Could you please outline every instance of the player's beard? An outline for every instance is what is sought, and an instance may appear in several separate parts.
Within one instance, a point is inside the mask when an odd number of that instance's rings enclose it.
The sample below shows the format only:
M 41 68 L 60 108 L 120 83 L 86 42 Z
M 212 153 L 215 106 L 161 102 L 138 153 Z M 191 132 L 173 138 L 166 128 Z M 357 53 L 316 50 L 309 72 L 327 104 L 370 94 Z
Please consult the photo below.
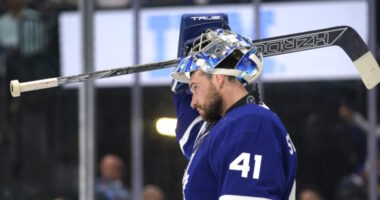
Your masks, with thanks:
M 213 122 L 221 118 L 222 104 L 222 99 L 221 95 L 217 92 L 215 87 L 212 84 L 211 86 L 208 94 L 205 98 L 209 100 L 205 102 L 206 103 L 199 108 L 205 112 L 200 112 L 200 114 L 204 121 Z

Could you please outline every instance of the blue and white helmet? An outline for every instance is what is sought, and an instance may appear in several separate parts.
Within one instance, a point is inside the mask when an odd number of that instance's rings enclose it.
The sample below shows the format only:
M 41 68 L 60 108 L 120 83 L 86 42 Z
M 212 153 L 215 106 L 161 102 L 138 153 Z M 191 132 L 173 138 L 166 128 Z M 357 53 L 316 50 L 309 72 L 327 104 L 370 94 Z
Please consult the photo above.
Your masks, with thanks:
M 249 84 L 255 81 L 259 76 L 262 70 L 263 64 L 263 58 L 261 53 L 257 51 L 257 48 L 253 46 L 251 39 L 239 35 L 229 30 L 221 29 L 212 30 L 210 29 L 194 40 L 193 45 L 186 57 L 182 58 L 176 68 L 172 71 L 171 76 L 179 82 L 188 83 L 190 79 L 190 73 L 199 69 L 210 74 L 221 74 L 235 77 L 244 84 Z

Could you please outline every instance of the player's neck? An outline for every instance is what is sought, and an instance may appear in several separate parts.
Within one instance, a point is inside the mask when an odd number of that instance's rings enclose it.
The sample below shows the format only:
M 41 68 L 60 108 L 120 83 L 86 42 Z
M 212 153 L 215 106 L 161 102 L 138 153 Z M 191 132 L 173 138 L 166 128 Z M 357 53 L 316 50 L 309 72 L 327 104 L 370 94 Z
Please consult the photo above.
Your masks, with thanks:
M 222 117 L 228 109 L 238 101 L 249 93 L 248 92 L 242 85 L 237 86 L 235 85 L 225 88 L 225 89 L 222 93 L 223 102 L 222 105 Z

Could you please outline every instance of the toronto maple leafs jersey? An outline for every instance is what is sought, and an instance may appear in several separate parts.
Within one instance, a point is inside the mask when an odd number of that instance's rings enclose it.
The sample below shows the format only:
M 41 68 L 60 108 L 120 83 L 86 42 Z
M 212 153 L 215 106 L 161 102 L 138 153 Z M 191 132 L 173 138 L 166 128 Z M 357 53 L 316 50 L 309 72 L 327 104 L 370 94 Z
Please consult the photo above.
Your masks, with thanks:
M 249 94 L 231 107 L 221 119 L 213 123 L 203 122 L 196 110 L 190 108 L 191 94 L 182 93 L 174 95 L 178 121 L 176 132 L 181 149 L 189 162 L 183 178 L 183 194 L 185 200 L 243 200 L 288 199 L 295 183 L 297 164 L 296 150 L 288 134 L 281 122 L 275 114 L 262 106 L 251 103 Z

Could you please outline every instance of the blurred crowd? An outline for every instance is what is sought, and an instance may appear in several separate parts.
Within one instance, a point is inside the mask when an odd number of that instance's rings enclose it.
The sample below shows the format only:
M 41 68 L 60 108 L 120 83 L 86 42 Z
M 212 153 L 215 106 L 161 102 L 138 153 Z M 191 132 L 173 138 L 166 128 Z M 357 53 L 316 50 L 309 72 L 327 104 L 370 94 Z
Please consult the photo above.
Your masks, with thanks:
M 354 109 L 354 105 L 350 101 L 345 99 L 341 103 L 338 109 L 337 114 L 341 121 L 335 125 L 332 131 L 323 130 L 324 123 L 323 120 L 314 115 L 310 116 L 307 132 L 305 137 L 308 137 L 306 145 L 307 162 L 307 166 L 301 166 L 301 168 L 307 168 L 303 172 L 306 178 L 302 177 L 298 193 L 298 199 L 303 200 L 324 200 L 328 199 L 341 200 L 351 200 L 368 199 L 368 171 L 370 168 L 367 155 L 367 137 L 370 131 L 370 125 L 363 115 Z M 380 150 L 380 126 L 377 126 L 375 132 L 377 140 L 377 149 Z M 377 164 L 378 173 L 380 169 L 380 156 L 378 153 Z M 378 183 L 378 199 L 380 199 L 380 183 Z M 326 177 L 327 171 L 335 177 Z M 332 148 L 336 152 L 330 152 Z M 328 132 L 330 135 L 323 134 Z M 380 174 L 377 179 L 380 180 Z
M 95 190 L 95 200 L 132 200 L 132 198 L 129 189 L 124 185 L 123 181 L 125 168 L 123 160 L 119 156 L 112 154 L 107 154 L 102 157 L 100 161 L 99 168 L 100 174 L 96 181 Z M 143 189 L 143 193 L 141 195 L 143 200 L 165 200 L 165 196 L 163 191 L 158 185 L 150 184 L 146 184 Z M 63 196 L 54 197 L 54 200 L 67 200 L 71 198 Z
M 100 167 L 99 165 L 100 172 L 100 176 L 97 181 L 95 187 L 95 194 L 96 200 L 131 200 L 131 196 L 130 192 L 123 183 L 123 177 L 125 166 L 124 168 L 124 163 L 121 158 L 116 155 L 108 154 L 103 156 L 100 162 Z M 161 188 L 156 185 L 148 184 L 144 186 L 142 197 L 142 200 L 164 200 L 165 196 Z

